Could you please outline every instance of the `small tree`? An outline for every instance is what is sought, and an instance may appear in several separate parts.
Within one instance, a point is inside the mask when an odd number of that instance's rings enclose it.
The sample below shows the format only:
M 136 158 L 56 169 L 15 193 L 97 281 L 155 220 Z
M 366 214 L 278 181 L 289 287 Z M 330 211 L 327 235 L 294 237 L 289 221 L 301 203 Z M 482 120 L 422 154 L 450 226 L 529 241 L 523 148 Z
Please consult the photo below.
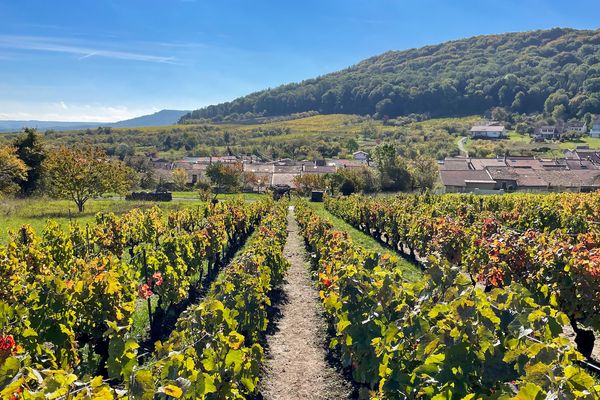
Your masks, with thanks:
M 299 175 L 294 177 L 293 181 L 300 195 L 308 195 L 313 190 L 326 190 L 328 183 L 327 178 L 321 174 L 305 174 L 303 175 Z
M 215 195 L 224 192 L 235 192 L 239 190 L 242 178 L 242 171 L 239 165 L 227 165 L 220 162 L 210 164 L 206 171 L 206 175 L 211 181 L 215 187 Z
M 360 172 L 352 170 L 346 169 L 339 169 L 336 173 L 331 175 L 330 178 L 331 186 L 334 192 L 339 192 L 344 195 L 348 195 L 362 191 L 364 187 L 364 177 Z
M 79 212 L 83 212 L 85 204 L 89 199 L 100 196 L 108 192 L 115 192 L 122 195 L 130 189 L 135 179 L 135 173 L 121 161 L 110 159 L 103 150 L 93 147 L 73 148 L 61 147 L 50 153 L 44 163 L 45 181 L 48 192 L 53 197 L 73 200 L 77 206 Z
M 244 189 L 254 191 L 254 189 L 258 184 L 259 180 L 258 176 L 254 173 L 250 171 L 246 171 L 242 173 L 242 177 L 243 185 Z
M 14 148 L 7 146 L 0 146 L 0 198 L 4 195 L 11 195 L 19 191 L 20 186 L 27 178 L 28 166 L 18 157 Z
M 210 181 L 206 179 L 200 179 L 195 183 L 195 188 L 197 191 L 200 199 L 204 201 L 209 201 L 212 196 L 212 186 Z
M 185 190 L 186 186 L 188 182 L 188 174 L 186 170 L 182 168 L 177 168 L 172 171 L 172 178 L 174 185 L 174 187 L 178 190 Z
M 385 191 L 393 191 L 409 189 L 411 184 L 411 177 L 405 162 L 397 155 L 395 147 L 392 144 L 387 143 L 377 146 L 374 150 L 374 160 L 380 175 L 381 189 Z
M 362 189 L 364 193 L 372 193 L 380 191 L 380 177 L 379 179 L 378 171 L 372 168 L 368 167 L 364 167 L 357 170 L 356 172 L 360 177 L 360 179 L 363 185 Z
M 42 174 L 42 165 L 46 155 L 41 135 L 35 129 L 25 128 L 23 133 L 16 138 L 14 145 L 18 157 L 24 162 L 28 169 L 26 179 L 20 183 L 22 195 L 30 195 L 39 185 Z
M 143 189 L 150 189 L 155 187 L 157 183 L 153 166 L 151 160 L 147 157 L 143 155 L 135 155 L 124 158 L 126 165 L 133 169 L 137 174 L 137 179 L 139 186 Z
M 413 180 L 414 187 L 420 189 L 422 192 L 428 189 L 432 189 L 438 179 L 438 166 L 436 161 L 430 158 L 420 157 L 410 162 L 410 170 Z

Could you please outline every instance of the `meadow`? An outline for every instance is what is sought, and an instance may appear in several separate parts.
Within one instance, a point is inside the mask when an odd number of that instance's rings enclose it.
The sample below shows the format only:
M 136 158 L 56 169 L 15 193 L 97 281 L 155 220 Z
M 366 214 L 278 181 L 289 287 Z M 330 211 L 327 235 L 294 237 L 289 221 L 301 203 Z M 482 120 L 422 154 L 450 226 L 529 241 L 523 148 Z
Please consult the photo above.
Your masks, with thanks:
M 203 203 L 196 192 L 173 192 L 173 202 L 157 202 L 129 201 L 109 195 L 103 198 L 89 200 L 86 204 L 85 211 L 80 214 L 73 202 L 66 200 L 59 200 L 44 198 L 10 199 L 0 200 L 0 243 L 6 242 L 10 236 L 10 232 L 17 232 L 24 225 L 30 225 L 37 233 L 41 233 L 45 227 L 48 220 L 52 220 L 58 223 L 61 228 L 67 228 L 70 223 L 76 223 L 82 225 L 95 222 L 97 213 L 113 213 L 117 215 L 121 215 L 135 208 L 146 209 L 156 206 L 167 212 L 187 208 L 197 207 Z M 229 200 L 237 198 L 241 198 L 249 202 L 256 201 L 266 196 L 264 194 L 223 194 L 216 196 L 220 200 Z

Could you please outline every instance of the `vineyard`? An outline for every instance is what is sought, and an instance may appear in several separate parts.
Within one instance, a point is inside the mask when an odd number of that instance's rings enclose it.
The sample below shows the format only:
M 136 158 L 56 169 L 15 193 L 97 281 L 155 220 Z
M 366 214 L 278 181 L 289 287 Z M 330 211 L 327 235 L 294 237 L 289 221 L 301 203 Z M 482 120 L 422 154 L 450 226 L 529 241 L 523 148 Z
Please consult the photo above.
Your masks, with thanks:
M 397 399 L 600 399 L 595 332 L 600 331 L 600 194 L 576 194 L 479 196 L 426 194 L 389 197 L 354 196 L 324 199 L 327 211 L 390 250 L 379 254 L 354 242 L 346 229 L 316 211 L 315 205 L 299 199 L 288 211 L 288 203 L 263 199 L 253 202 L 234 200 L 168 212 L 155 208 L 131 211 L 122 215 L 98 214 L 94 223 L 62 229 L 51 220 L 40 234 L 26 226 L 13 233 L 0 252 L 0 399 L 235 399 L 294 398 L 342 398 L 342 381 L 353 387 L 352 398 Z M 422 269 L 422 274 L 403 275 L 400 259 L 408 260 Z M 326 340 L 329 349 L 289 339 L 292 334 L 305 341 Z M 320 312 L 309 315 L 311 297 L 298 292 L 312 292 Z M 314 327 L 320 317 L 329 329 L 322 333 Z M 316 372 L 302 364 L 304 359 L 315 360 Z

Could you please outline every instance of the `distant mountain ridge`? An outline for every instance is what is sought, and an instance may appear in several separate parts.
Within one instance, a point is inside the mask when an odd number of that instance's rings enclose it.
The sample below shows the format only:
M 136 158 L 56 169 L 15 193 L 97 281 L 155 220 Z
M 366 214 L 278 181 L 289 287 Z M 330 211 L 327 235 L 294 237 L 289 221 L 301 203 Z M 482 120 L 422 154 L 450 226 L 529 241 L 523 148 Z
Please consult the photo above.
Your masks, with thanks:
M 0 132 L 16 132 L 26 127 L 35 128 L 39 130 L 77 130 L 101 127 L 128 128 L 133 128 L 153 126 L 170 125 L 177 123 L 180 118 L 190 112 L 185 110 L 162 110 L 155 113 L 113 123 L 106 123 L 98 122 L 94 123 L 82 122 L 39 121 L 37 120 L 21 121 L 15 120 L 0 120 Z
M 313 111 L 323 114 L 337 113 L 396 117 L 413 113 L 428 114 L 432 117 L 447 117 L 482 114 L 491 108 L 499 106 L 513 112 L 526 113 L 542 112 L 555 113 L 557 117 L 582 117 L 585 113 L 600 114 L 600 30 L 555 29 L 479 36 L 403 51 L 390 51 L 363 61 L 346 69 L 311 79 L 253 93 L 228 102 L 198 109 L 183 117 L 181 122 L 206 119 L 215 121 L 274 116 Z

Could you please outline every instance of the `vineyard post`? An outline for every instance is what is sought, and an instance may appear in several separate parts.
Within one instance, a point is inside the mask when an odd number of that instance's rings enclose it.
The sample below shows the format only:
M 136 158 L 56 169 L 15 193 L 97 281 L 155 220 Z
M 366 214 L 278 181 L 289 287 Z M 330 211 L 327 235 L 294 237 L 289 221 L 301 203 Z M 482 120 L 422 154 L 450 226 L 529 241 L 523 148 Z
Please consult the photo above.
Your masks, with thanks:
M 147 265 L 146 250 L 145 247 L 142 251 L 143 259 L 143 266 L 145 282 L 148 283 L 148 270 Z M 150 327 L 151 330 L 152 328 L 152 321 L 151 300 L 148 296 L 147 301 L 148 312 Z

